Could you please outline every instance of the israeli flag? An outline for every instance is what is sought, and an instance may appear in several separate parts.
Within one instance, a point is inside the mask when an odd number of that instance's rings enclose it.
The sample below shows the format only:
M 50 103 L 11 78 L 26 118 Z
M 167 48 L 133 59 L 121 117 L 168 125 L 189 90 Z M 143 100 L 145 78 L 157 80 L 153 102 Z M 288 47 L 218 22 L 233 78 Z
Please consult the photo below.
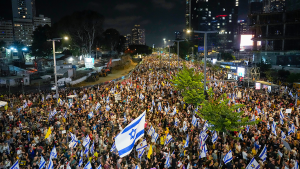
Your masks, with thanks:
M 82 99 L 82 100 L 86 100 L 87 99 L 87 95 L 85 93 Z
M 83 158 L 81 157 L 79 161 L 78 167 L 79 166 L 80 167 L 83 163 Z
M 90 161 L 88 161 L 88 162 L 84 167 L 84 169 L 92 169 L 92 167 Z
M 241 131 L 238 136 L 240 138 L 241 138 L 242 141 L 243 139 L 243 135 L 242 137 Z
M 71 108 L 73 104 L 71 103 L 69 103 L 69 110 Z
M 101 163 L 97 168 L 98 169 L 102 169 Z
M 295 161 L 295 165 L 294 165 L 293 169 L 299 169 L 299 166 L 297 161 Z
M 185 133 L 187 130 L 187 126 L 184 122 L 184 125 L 182 129 Z
M 164 145 L 166 146 L 173 140 L 171 135 L 169 134 L 168 134 L 165 141 Z
M 291 91 L 290 90 L 289 94 L 292 98 L 293 96 L 293 95 Z
M 206 144 L 205 144 L 202 146 L 202 150 L 199 158 L 203 158 L 206 157 L 207 152 L 208 152 Z
M 153 105 L 150 110 L 150 112 L 153 112 Z
M 55 144 L 50 154 L 50 160 L 53 158 L 57 158 L 57 152 L 55 146 Z
M 110 109 L 109 105 L 106 105 L 106 111 L 109 111 Z
M 232 160 L 233 159 L 232 155 L 232 151 L 231 150 L 224 156 L 223 160 L 225 164 L 226 164 Z
M 24 110 L 28 105 L 27 102 L 25 102 L 23 106 Z
M 96 106 L 95 110 L 98 110 L 101 106 L 99 102 L 98 102 Z
M 147 143 L 145 138 L 144 140 L 139 143 L 136 147 L 137 152 L 138 151 L 145 148 L 146 146 L 147 148 Z
M 144 135 L 144 131 L 145 121 L 146 111 L 139 116 L 139 117 L 134 120 L 122 130 L 122 131 L 115 139 L 115 144 L 121 158 L 127 155 L 131 152 L 133 148 L 135 143 Z
M 215 131 L 212 138 L 212 142 L 215 143 L 218 137 L 217 134 L 217 132 Z
M 164 110 L 167 114 L 169 110 L 165 105 Z
M 268 121 L 267 124 L 267 129 L 270 130 L 270 126 Z
M 93 118 L 94 115 L 92 110 L 88 115 L 89 120 L 90 119 Z
M 251 121 L 255 121 L 255 115 L 253 113 Z
M 207 133 L 205 131 L 201 131 L 200 135 L 199 133 L 200 137 L 200 140 L 203 140 L 205 142 L 208 137 Z
M 171 167 L 170 160 L 170 152 L 167 156 L 166 160 L 166 164 L 167 168 Z
M 248 165 L 247 165 L 246 169 L 259 169 L 260 167 L 259 163 L 253 158 L 252 159 Z
M 86 156 L 87 157 L 88 157 L 89 147 L 85 147 L 84 153 Z
M 187 135 L 186 141 L 183 147 L 186 148 L 188 147 L 189 141 L 189 135 Z
M 280 113 L 280 119 L 283 119 L 284 117 L 283 113 L 282 112 L 281 110 Z
M 41 169 L 45 167 L 46 162 L 44 158 L 43 157 L 42 155 L 41 158 L 39 165 L 39 169 Z
M 266 145 L 265 145 L 259 156 L 262 160 L 264 163 L 266 161 L 267 155 L 267 150 Z
M 93 143 L 91 147 L 90 148 L 90 152 L 92 156 L 94 153 L 94 140 Z
M 161 111 L 162 110 L 161 103 L 160 101 L 158 104 L 158 111 Z
M 76 95 L 75 89 L 74 91 L 73 89 L 73 94 Z
M 282 139 L 286 139 L 286 136 L 284 132 L 282 131 L 281 130 L 281 135 Z
M 152 136 L 151 142 L 156 142 L 158 138 L 159 135 L 157 133 L 153 133 Z
M 12 169 L 20 169 L 19 164 L 19 160 L 18 160 L 9 168 Z
M 114 152 L 116 149 L 116 147 L 115 142 L 114 142 L 111 148 L 110 152 Z
M 140 160 L 142 156 L 145 151 L 145 148 L 138 150 L 138 157 Z
M 43 95 L 41 101 L 44 102 L 44 97 Z
M 173 115 L 174 117 L 177 112 L 176 108 L 176 106 L 173 110 L 172 116 Z
M 192 125 L 195 126 L 196 126 L 197 122 L 197 119 L 194 114 L 192 120 Z
M 49 163 L 47 169 L 53 169 L 54 167 L 53 163 L 51 158 L 50 157 Z
M 179 120 L 175 119 L 174 126 L 178 127 L 178 121 Z
M 71 140 L 69 144 L 69 148 L 75 148 L 78 143 L 78 139 L 77 138 L 74 134 L 70 133 L 71 135 Z
M 246 128 L 247 134 L 249 131 L 249 125 L 247 125 Z
M 288 135 L 292 134 L 290 133 L 295 133 L 295 128 L 294 124 L 290 124 L 292 125 L 289 127 Z
M 152 105 L 155 106 L 155 103 L 153 99 L 152 101 Z
M 107 96 L 106 101 L 108 104 L 109 100 L 109 96 Z
M 67 111 L 65 111 L 64 117 L 66 120 L 67 116 Z
M 127 121 L 126 114 L 124 112 L 124 118 L 123 123 L 126 123 Z
M 155 128 L 154 130 L 153 126 L 151 126 L 148 131 L 147 134 L 150 136 L 152 136 L 153 133 L 155 133 Z
M 143 94 L 141 92 L 140 97 L 140 99 L 143 100 L 145 98 Z
M 88 134 L 84 139 L 83 143 L 82 143 L 84 147 L 89 147 L 89 142 L 90 144 L 91 140 Z
M 273 120 L 272 127 L 272 133 L 276 136 L 277 136 L 276 131 L 276 125 L 274 121 Z

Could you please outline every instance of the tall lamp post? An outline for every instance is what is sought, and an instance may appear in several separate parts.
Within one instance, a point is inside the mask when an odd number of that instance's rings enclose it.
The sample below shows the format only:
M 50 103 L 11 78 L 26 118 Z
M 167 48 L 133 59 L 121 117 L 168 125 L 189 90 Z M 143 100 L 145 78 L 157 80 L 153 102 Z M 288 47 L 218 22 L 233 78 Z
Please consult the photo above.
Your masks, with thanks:
M 54 38 L 47 41 L 52 41 L 53 45 L 53 53 L 54 67 L 55 84 L 56 92 L 56 98 L 58 101 L 59 96 L 58 93 L 57 78 L 56 62 L 55 51 L 55 41 L 61 42 L 59 41 L 63 39 L 64 38 Z M 68 40 L 68 37 L 64 37 L 65 40 Z
M 207 50 L 207 34 L 212 33 L 218 33 L 218 31 L 195 31 L 195 30 L 192 32 L 197 33 L 204 33 L 204 92 L 206 89 L 206 66 Z M 189 33 L 193 31 L 187 30 L 187 33 Z
M 177 42 L 177 49 L 178 63 L 178 72 L 179 70 L 179 42 L 186 41 L 184 40 L 174 40 L 172 41 Z

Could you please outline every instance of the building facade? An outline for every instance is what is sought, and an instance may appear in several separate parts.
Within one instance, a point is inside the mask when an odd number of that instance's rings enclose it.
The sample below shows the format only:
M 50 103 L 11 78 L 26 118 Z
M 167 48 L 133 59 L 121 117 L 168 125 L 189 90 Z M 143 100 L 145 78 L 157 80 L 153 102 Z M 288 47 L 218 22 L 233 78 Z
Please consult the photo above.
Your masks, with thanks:
M 35 30 L 38 26 L 42 26 L 49 25 L 51 28 L 51 19 L 47 17 L 44 17 L 44 15 L 39 15 L 38 17 L 34 17 L 33 20 L 34 28 Z
M 13 25 L 11 20 L 4 21 L 0 20 L 0 41 L 2 41 L 6 42 L 6 46 L 8 46 L 12 44 L 14 39 L 13 34 Z
M 147 44 L 145 42 L 145 29 L 141 29 L 140 26 L 141 25 L 135 25 L 135 26 L 132 30 L 131 41 L 133 45 L 143 45 Z
M 35 4 L 35 0 L 12 0 L 12 6 L 13 18 L 16 19 L 33 19 L 33 16 L 34 18 L 36 13 Z
M 183 32 L 182 31 L 178 31 L 176 32 L 175 33 L 175 39 L 177 40 L 178 39 L 182 39 L 183 37 Z
M 185 16 L 186 20 L 186 29 L 193 31 L 193 30 L 202 31 L 216 31 L 219 33 L 214 35 L 209 35 L 208 44 L 209 46 L 213 47 L 226 49 L 230 49 L 234 48 L 234 41 L 237 36 L 237 26 L 238 12 L 239 0 L 225 0 L 227 1 L 221 0 L 185 0 L 186 4 L 186 12 Z M 201 42 L 197 45 L 203 46 L 203 35 L 194 33 L 189 36 L 190 40 L 199 39 Z

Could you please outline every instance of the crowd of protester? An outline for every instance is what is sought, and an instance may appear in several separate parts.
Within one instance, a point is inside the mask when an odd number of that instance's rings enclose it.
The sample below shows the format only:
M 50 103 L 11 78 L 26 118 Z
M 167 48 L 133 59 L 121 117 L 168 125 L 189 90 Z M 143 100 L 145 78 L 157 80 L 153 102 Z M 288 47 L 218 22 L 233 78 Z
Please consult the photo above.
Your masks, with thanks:
M 54 169 L 67 168 L 77 169 L 83 168 L 89 161 L 93 169 L 100 167 L 107 169 L 131 169 L 136 168 L 147 169 L 154 168 L 159 169 L 168 168 L 175 169 L 179 168 L 190 169 L 216 169 L 220 168 L 237 169 L 245 168 L 253 158 L 259 163 L 260 168 L 271 169 L 294 168 L 299 158 L 299 147 L 300 134 L 298 117 L 299 109 L 295 104 L 295 96 L 284 87 L 276 92 L 258 91 L 250 88 L 238 87 L 236 82 L 223 80 L 224 72 L 216 72 L 207 74 L 210 79 L 218 81 L 208 81 L 208 88 L 212 88 L 216 97 L 225 92 L 230 100 L 229 105 L 240 103 L 246 105 L 239 111 L 244 111 L 244 117 L 254 118 L 260 122 L 256 125 L 251 126 L 240 132 L 232 132 L 239 140 L 231 136 L 204 129 L 209 123 L 199 117 L 196 112 L 201 113 L 199 108 L 186 104 L 178 91 L 173 90 L 170 80 L 176 73 L 178 69 L 177 60 L 159 60 L 155 57 L 147 57 L 137 66 L 132 75 L 128 79 L 103 85 L 73 90 L 59 90 L 59 102 L 53 93 L 41 92 L 15 96 L 9 103 L 7 110 L 0 111 L 0 129 L 2 133 L 0 137 L 0 168 L 9 168 L 18 160 L 20 168 L 28 168 L 39 169 L 41 157 L 45 158 L 47 168 L 51 152 L 55 146 L 57 156 L 52 158 Z M 141 141 L 146 138 L 147 146 L 139 159 L 138 153 L 135 149 L 127 156 L 119 159 L 118 152 L 113 146 L 116 135 L 144 111 L 146 111 L 145 135 Z M 90 145 L 93 149 L 82 155 L 85 150 L 83 143 L 87 135 L 91 141 Z M 203 144 L 199 135 L 203 130 L 207 135 L 205 145 L 208 150 L 203 153 Z M 223 160 L 225 155 L 231 150 L 233 159 L 225 164 Z M 148 132 L 151 126 L 159 136 L 156 140 Z M 265 146 L 267 158 L 264 160 L 259 157 Z M 173 140 L 165 146 L 166 135 L 171 135 Z M 78 145 L 70 144 L 75 135 Z M 277 124 L 274 133 L 272 129 L 273 122 Z M 151 145 L 153 153 L 147 157 Z M 194 115 L 197 119 L 196 124 L 192 124 Z M 188 67 L 195 67 L 192 63 L 186 63 Z M 199 71 L 203 71 L 202 66 L 196 66 Z M 213 139 L 213 133 L 217 133 L 217 139 Z M 50 127 L 51 134 L 45 139 Z M 290 132 L 290 127 L 294 127 L 293 132 Z M 284 141 L 289 144 L 290 148 L 285 145 Z M 188 145 L 186 139 L 189 135 Z M 291 109 L 291 113 L 285 113 Z M 167 165 L 167 158 L 170 165 Z

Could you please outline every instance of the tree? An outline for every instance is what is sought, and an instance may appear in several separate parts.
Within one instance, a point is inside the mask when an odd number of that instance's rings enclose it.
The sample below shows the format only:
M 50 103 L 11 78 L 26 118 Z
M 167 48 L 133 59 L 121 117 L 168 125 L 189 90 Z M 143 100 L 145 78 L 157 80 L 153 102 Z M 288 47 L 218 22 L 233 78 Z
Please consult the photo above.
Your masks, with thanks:
M 6 41 L 5 43 L 2 39 L 0 42 L 0 48 L 7 46 L 6 45 Z
M 289 83 L 300 82 L 300 73 L 291 73 L 287 78 L 287 82 Z
M 267 72 L 272 68 L 272 65 L 270 64 L 265 63 L 267 62 L 261 61 L 261 63 L 257 63 L 259 64 L 256 66 L 260 67 L 260 71 L 261 75 L 260 73 L 261 77 L 266 77 L 267 76 L 266 73 Z
M 266 76 L 266 77 L 268 80 L 268 81 L 272 82 L 276 82 L 278 79 L 278 75 L 277 71 L 273 70 L 269 70 L 265 72 Z
M 108 29 L 103 32 L 104 40 L 104 46 L 105 46 L 107 50 L 113 51 L 117 50 L 117 49 L 119 45 L 120 40 L 120 36 L 119 32 L 116 29 L 110 28 Z
M 34 55 L 36 60 L 36 57 L 46 57 L 50 55 L 52 51 L 52 47 L 53 47 L 51 43 L 46 40 L 51 39 L 51 29 L 49 25 L 44 25 L 46 26 L 38 26 L 33 33 L 32 53 L 33 57 Z
M 202 81 L 204 80 L 204 76 L 202 72 L 194 71 L 194 67 L 189 69 L 184 65 L 182 70 L 177 73 L 175 77 L 174 75 L 172 81 L 171 79 L 172 85 L 175 89 L 175 90 L 180 91 L 183 98 L 186 103 L 195 105 L 196 106 L 200 105 L 204 100 L 205 99 L 203 82 Z
M 231 99 L 227 99 L 226 93 L 217 98 L 214 95 L 212 88 L 210 88 L 208 92 L 209 99 L 204 101 L 201 105 L 202 109 L 201 107 L 200 111 L 196 113 L 202 118 L 209 121 L 207 122 L 211 125 L 210 130 L 213 130 L 226 133 L 228 135 L 233 137 L 230 132 L 235 131 L 239 132 L 237 131 L 243 130 L 245 126 L 257 124 L 260 121 L 249 121 L 249 118 L 243 116 L 244 112 L 243 111 L 237 112 L 238 109 L 243 107 L 244 105 L 240 104 L 228 105 L 229 100 Z
M 225 60 L 223 61 L 230 61 L 235 60 L 235 58 L 232 54 L 228 53 L 221 53 L 221 58 Z

